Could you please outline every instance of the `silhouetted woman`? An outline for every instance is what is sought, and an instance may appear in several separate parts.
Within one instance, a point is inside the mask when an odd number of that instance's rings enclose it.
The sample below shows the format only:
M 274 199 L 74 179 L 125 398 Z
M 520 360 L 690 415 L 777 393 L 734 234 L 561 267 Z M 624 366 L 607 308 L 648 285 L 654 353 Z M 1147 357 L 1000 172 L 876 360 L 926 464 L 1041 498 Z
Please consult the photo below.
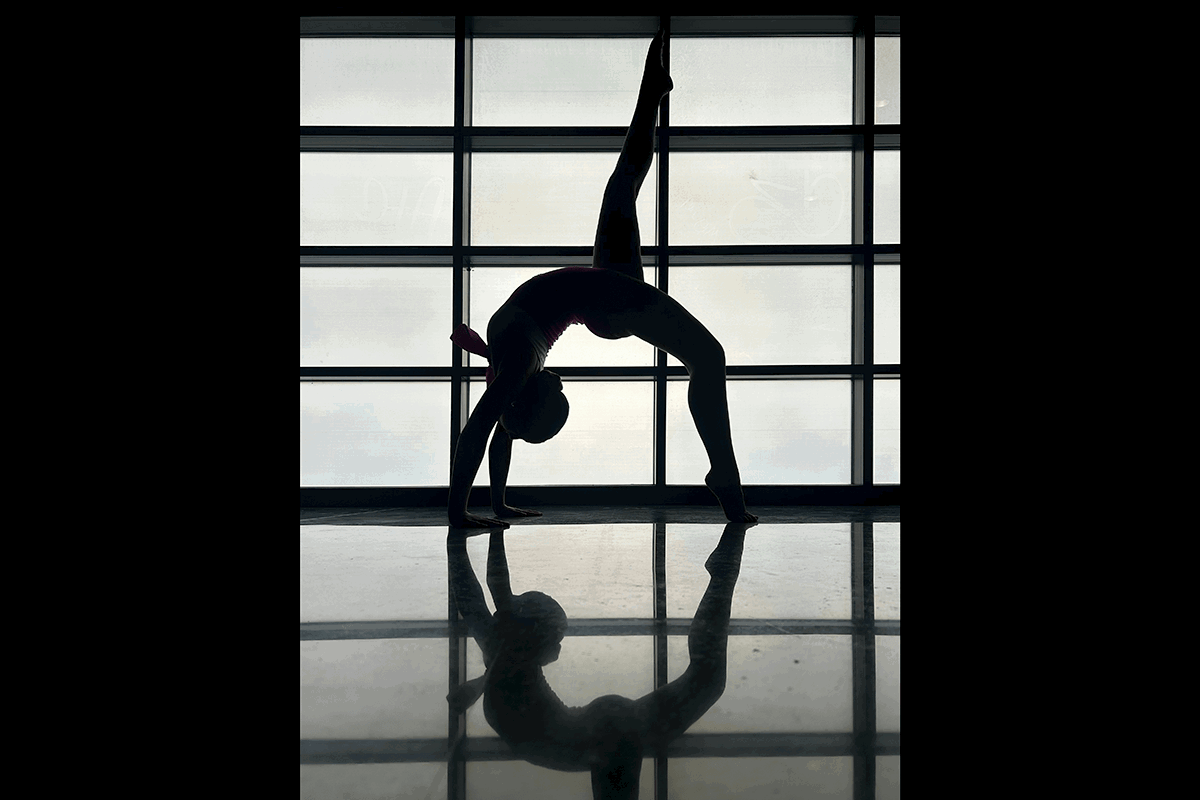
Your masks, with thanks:
M 711 579 L 690 626 L 688 638 L 689 665 L 681 677 L 635 701 L 619 695 L 600 696 L 584 707 L 567 707 L 544 679 L 543 666 L 557 660 L 568 624 L 565 612 L 553 597 L 534 591 L 512 596 L 502 530 L 492 531 L 486 572 L 496 611 L 492 616 L 468 558 L 465 533 L 451 531 L 447 539 L 449 582 L 459 611 L 483 653 L 486 673 L 453 691 L 447 698 L 455 712 L 462 713 L 482 694 L 485 719 L 516 754 L 532 764 L 561 771 L 590 771 L 594 798 L 637 798 L 642 759 L 655 753 L 665 753 L 666 746 L 700 718 L 722 695 L 726 682 L 728 629 L 733 594 L 740 568 L 745 532 L 751 523 L 729 523 L 705 565 Z
M 507 523 L 467 513 L 469 492 L 481 464 L 489 430 L 495 429 L 489 451 L 492 506 L 497 517 L 532 516 L 541 512 L 511 508 L 504 498 L 513 437 L 540 444 L 560 431 L 569 412 L 560 377 L 543 368 L 549 349 L 570 323 L 582 323 L 597 336 L 614 340 L 634 335 L 680 359 L 689 371 L 689 408 L 711 463 L 705 480 L 730 521 L 754 521 L 758 517 L 747 512 L 732 444 L 725 381 L 725 356 L 722 346 L 704 326 L 675 300 L 644 281 L 635 200 L 652 163 L 654 130 L 659 103 L 674 85 L 662 64 L 663 33 L 659 31 L 648 51 L 635 112 L 615 169 L 605 189 L 594 248 L 592 267 L 568 267 L 537 276 L 520 286 L 491 319 L 487 328 L 488 344 L 463 324 L 451 337 L 460 347 L 487 357 L 490 363 L 488 386 L 459 437 L 453 462 L 448 509 L 449 522 L 456 527 L 507 527 Z

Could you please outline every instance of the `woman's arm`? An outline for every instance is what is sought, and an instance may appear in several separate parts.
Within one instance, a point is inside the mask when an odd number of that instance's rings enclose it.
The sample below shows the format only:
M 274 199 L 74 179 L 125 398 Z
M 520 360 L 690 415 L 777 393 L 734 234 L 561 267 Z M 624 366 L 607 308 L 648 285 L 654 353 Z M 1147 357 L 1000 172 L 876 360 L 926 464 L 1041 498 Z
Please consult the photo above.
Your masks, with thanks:
M 505 499 L 506 484 L 510 465 L 513 437 L 504 427 L 503 423 L 499 421 L 493 434 L 488 454 L 489 460 L 490 490 L 492 509 L 497 518 L 538 516 L 542 516 L 541 512 L 508 506 Z
M 448 517 L 451 525 L 457 527 L 508 527 L 506 523 L 466 513 L 470 491 L 482 461 L 488 434 L 498 422 L 504 408 L 517 397 L 523 382 L 514 372 L 499 374 L 480 400 L 459 437 L 453 461 L 448 502 Z
M 507 478 L 511 459 L 512 437 L 504 427 L 503 422 L 498 422 L 492 436 L 491 443 L 488 453 L 490 480 L 490 493 L 493 512 L 499 517 L 505 507 L 505 494 Z

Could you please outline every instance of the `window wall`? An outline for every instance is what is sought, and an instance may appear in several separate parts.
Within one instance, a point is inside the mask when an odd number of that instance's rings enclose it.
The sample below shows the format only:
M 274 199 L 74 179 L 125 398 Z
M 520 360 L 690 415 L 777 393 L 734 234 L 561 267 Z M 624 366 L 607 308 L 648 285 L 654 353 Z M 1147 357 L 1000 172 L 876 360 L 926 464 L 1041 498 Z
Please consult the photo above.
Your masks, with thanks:
M 659 18 L 302 18 L 301 57 L 301 497 L 386 487 L 398 500 L 444 497 L 454 443 L 482 389 L 485 364 L 448 341 L 458 321 L 485 332 L 488 317 L 522 281 L 548 269 L 589 263 L 600 196 L 631 116 L 643 59 Z M 647 280 L 683 302 L 725 345 L 732 428 L 748 499 L 861 499 L 900 482 L 899 18 L 865 17 L 669 18 L 668 64 L 676 86 L 660 110 L 658 152 L 638 202 Z M 853 798 L 899 797 L 899 523 L 880 521 L 755 528 L 759 551 L 786 555 L 742 566 L 730 627 L 730 664 L 755 662 L 780 675 L 803 661 L 809 684 L 731 682 L 720 705 L 667 754 L 646 759 L 642 797 L 732 796 L 766 785 Z M 487 797 L 518 786 L 522 796 L 564 796 L 559 783 L 580 775 L 539 770 L 513 757 L 475 716 L 446 718 L 445 691 L 481 671 L 480 657 L 435 571 L 415 571 L 397 610 L 395 529 L 341 536 L 334 530 L 301 541 L 301 795 L 398 794 L 412 786 L 443 786 L 432 796 Z M 576 325 L 557 342 L 546 365 L 563 375 L 572 410 L 567 427 L 549 443 L 514 448 L 510 484 L 545 496 L 589 485 L 613 498 L 677 499 L 702 480 L 707 461 L 686 407 L 686 371 L 678 361 L 635 339 L 600 341 Z M 606 666 L 586 670 L 626 696 L 662 686 L 685 667 L 688 625 L 703 587 L 706 531 L 658 523 L 572 531 L 579 571 L 544 562 L 545 548 L 512 536 L 511 553 L 559 595 L 595 579 L 621 588 L 573 607 L 571 657 Z M 446 552 L 440 538 L 409 535 L 404 556 L 438 562 Z M 587 702 L 599 691 L 594 680 L 575 698 L 565 677 L 585 670 L 567 663 L 552 683 L 567 702 Z M 486 559 L 486 536 L 468 543 L 477 572 Z
M 589 264 L 600 200 L 632 114 L 647 46 L 660 21 L 656 17 L 302 18 L 300 200 L 301 276 L 301 487 L 319 492 L 347 488 L 423 489 L 445 489 L 457 435 L 483 390 L 484 360 L 458 350 L 448 339 L 458 321 L 485 333 L 489 317 L 526 278 L 558 267 Z M 647 280 L 678 299 L 719 338 L 727 352 L 731 425 L 748 502 L 785 502 L 791 498 L 870 498 L 900 483 L 900 193 L 898 17 L 670 17 L 667 62 L 676 87 L 661 106 L 655 161 L 637 202 Z M 573 325 L 552 349 L 546 365 L 563 375 L 572 418 L 555 440 L 515 447 L 509 485 L 552 498 L 556 487 L 595 486 L 616 501 L 633 486 L 664 503 L 701 484 L 708 463 L 687 407 L 683 364 L 635 338 L 607 342 Z M 486 460 L 475 483 L 486 485 Z

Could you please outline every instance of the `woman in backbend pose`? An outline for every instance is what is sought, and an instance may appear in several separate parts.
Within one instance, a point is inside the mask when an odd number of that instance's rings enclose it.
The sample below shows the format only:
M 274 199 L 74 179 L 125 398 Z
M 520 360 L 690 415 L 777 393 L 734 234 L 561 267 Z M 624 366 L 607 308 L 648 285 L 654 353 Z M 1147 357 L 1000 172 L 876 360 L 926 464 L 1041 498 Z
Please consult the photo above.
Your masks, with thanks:
M 599 697 L 582 707 L 568 707 L 548 684 L 542 668 L 558 658 L 569 621 L 561 606 L 550 596 L 534 590 L 513 596 L 504 549 L 504 530 L 491 531 L 486 576 L 496 610 L 492 615 L 468 557 L 465 531 L 451 531 L 447 539 L 449 584 L 468 631 L 482 650 L 486 674 L 459 685 L 447 698 L 455 715 L 463 713 L 482 695 L 485 719 L 518 756 L 533 764 L 558 771 L 590 771 L 594 798 L 637 798 L 643 757 L 665 753 L 667 745 L 700 719 L 724 693 L 727 675 L 727 643 L 732 600 L 741 565 L 745 534 L 752 523 L 728 523 L 705 566 L 711 577 L 688 631 L 689 664 L 681 676 L 636 700 L 614 694 Z
M 520 286 L 491 319 L 487 328 L 488 344 L 463 324 L 451 337 L 460 347 L 489 358 L 489 385 L 460 435 L 453 461 L 448 509 L 450 525 L 461 527 L 507 527 L 507 523 L 467 513 L 468 495 L 483 458 L 488 432 L 495 428 L 489 452 L 493 512 L 500 518 L 541 514 L 506 506 L 504 495 L 513 437 L 539 444 L 554 436 L 566 421 L 568 406 L 559 376 L 543 368 L 549 349 L 570 323 L 583 323 L 597 336 L 615 340 L 633 335 L 677 357 L 689 369 L 689 408 L 711 463 L 705 480 L 730 521 L 754 521 L 758 518 L 747 511 L 732 444 L 725 381 L 725 354 L 720 344 L 706 328 L 674 299 L 644 281 L 635 200 L 652 163 L 654 130 L 659 103 L 674 85 L 662 64 L 663 32 L 659 32 L 649 48 L 634 115 L 615 169 L 604 191 L 591 267 L 568 267 L 537 276 Z

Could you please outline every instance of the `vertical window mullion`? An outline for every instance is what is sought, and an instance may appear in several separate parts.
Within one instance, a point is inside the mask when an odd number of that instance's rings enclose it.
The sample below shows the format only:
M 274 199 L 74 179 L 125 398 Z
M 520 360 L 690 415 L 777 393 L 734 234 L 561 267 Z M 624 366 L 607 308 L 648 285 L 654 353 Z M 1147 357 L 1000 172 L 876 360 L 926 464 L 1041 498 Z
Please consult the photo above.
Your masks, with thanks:
M 654 522 L 653 547 L 654 612 L 654 689 L 659 690 L 666 686 L 668 679 L 668 640 L 667 636 L 665 542 L 666 522 Z M 655 754 L 655 782 L 653 798 L 667 798 L 667 758 L 664 750 Z
M 469 181 L 469 155 L 466 151 L 466 126 L 470 120 L 470 42 L 466 36 L 466 16 L 455 16 L 455 79 L 452 250 L 453 287 L 451 320 L 455 324 L 469 321 L 470 300 L 469 274 L 465 256 L 465 246 L 469 241 L 469 209 L 467 205 Z M 465 425 L 470 411 L 468 365 L 467 354 L 452 343 L 451 405 L 451 471 L 459 434 Z M 449 715 L 448 741 L 453 744 L 447 756 L 447 799 L 462 800 L 466 797 L 465 762 L 465 713 Z M 466 680 L 467 641 L 458 625 L 460 616 L 452 589 L 449 593 L 449 680 L 451 691 Z
M 658 133 L 658 181 L 656 242 L 658 246 L 657 269 L 657 282 L 659 290 L 669 294 L 669 258 L 668 253 L 669 213 L 669 152 L 670 138 L 668 133 L 670 98 L 669 93 L 661 100 Z M 664 351 L 656 349 L 656 356 L 654 428 L 655 433 L 654 452 L 654 484 L 662 490 L 666 484 L 666 450 L 667 382 L 666 377 L 667 355 Z M 660 17 L 660 23 L 665 32 L 663 63 L 669 74 L 670 68 L 670 16 Z
M 854 215 L 853 224 L 853 243 L 862 247 L 854 258 L 853 363 L 857 368 L 852 387 L 852 485 L 859 485 L 868 494 L 873 484 L 872 456 L 873 452 L 873 287 L 874 57 L 874 17 L 859 17 L 854 36 L 854 120 L 864 133 L 856 137 L 853 164 Z

